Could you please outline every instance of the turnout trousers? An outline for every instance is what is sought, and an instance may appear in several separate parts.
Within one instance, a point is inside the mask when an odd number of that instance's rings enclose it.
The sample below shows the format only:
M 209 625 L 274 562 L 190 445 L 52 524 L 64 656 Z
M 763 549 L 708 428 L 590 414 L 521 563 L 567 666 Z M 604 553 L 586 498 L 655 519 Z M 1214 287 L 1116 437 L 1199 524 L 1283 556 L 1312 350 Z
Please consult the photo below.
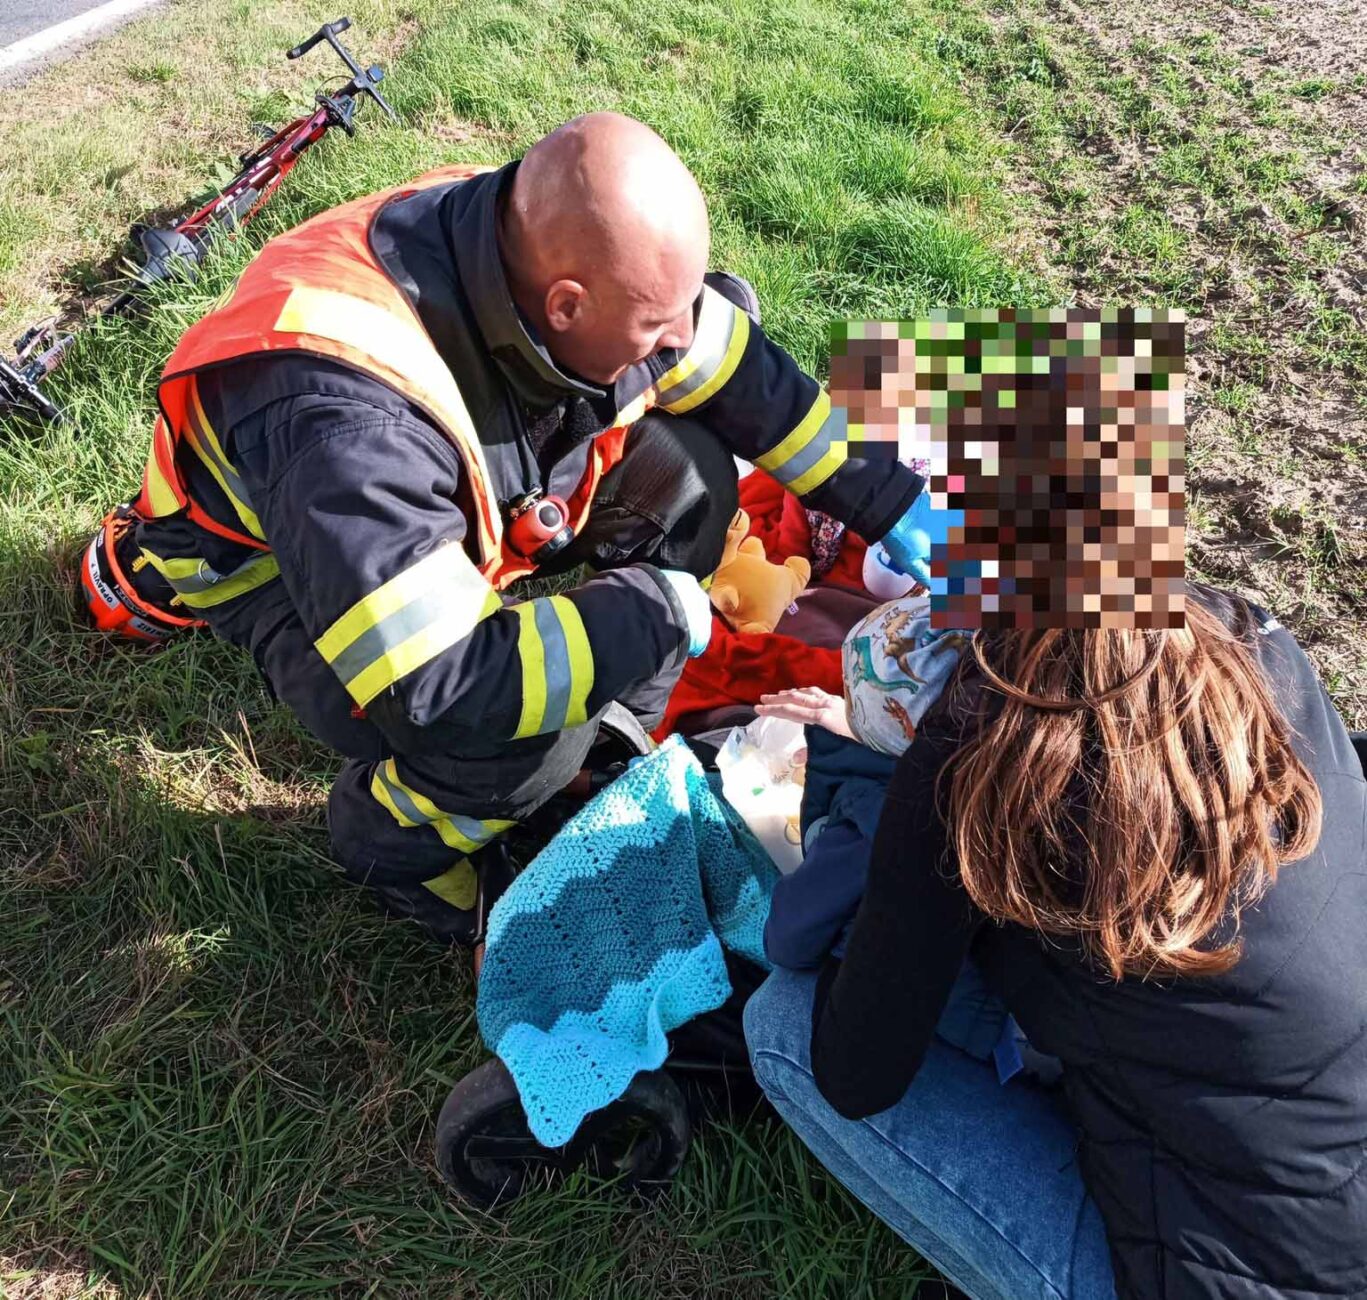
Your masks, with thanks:
M 397 744 L 364 716 L 356 716 L 346 690 L 316 649 L 281 583 L 275 582 L 248 597 L 230 617 L 207 611 L 214 632 L 251 652 L 271 691 L 315 737 L 349 760 L 330 790 L 328 817 L 333 856 L 351 880 L 370 886 L 391 911 L 414 916 L 439 936 L 460 941 L 472 933 L 477 877 L 469 858 L 492 839 L 532 815 L 579 772 L 597 735 L 600 713 L 583 725 L 554 733 L 448 752 L 423 744 Z M 732 456 L 706 428 L 686 418 L 651 413 L 632 426 L 621 462 L 603 477 L 585 528 L 538 576 L 568 572 L 585 563 L 600 571 L 641 561 L 707 578 L 720 563 L 727 528 L 738 507 L 737 472 Z M 619 701 L 649 728 L 657 724 L 682 668 L 683 659 Z

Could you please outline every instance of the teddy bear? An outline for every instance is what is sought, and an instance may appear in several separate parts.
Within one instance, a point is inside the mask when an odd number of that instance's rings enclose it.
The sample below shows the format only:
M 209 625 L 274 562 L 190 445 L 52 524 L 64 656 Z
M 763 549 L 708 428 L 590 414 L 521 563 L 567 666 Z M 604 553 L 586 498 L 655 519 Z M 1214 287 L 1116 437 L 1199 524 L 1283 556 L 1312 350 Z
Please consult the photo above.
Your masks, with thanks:
M 806 559 L 794 556 L 779 564 L 768 562 L 762 541 L 749 535 L 750 518 L 744 509 L 738 511 L 728 529 L 721 563 L 708 590 L 713 604 L 734 630 L 741 632 L 772 632 L 782 616 L 811 578 L 811 565 Z

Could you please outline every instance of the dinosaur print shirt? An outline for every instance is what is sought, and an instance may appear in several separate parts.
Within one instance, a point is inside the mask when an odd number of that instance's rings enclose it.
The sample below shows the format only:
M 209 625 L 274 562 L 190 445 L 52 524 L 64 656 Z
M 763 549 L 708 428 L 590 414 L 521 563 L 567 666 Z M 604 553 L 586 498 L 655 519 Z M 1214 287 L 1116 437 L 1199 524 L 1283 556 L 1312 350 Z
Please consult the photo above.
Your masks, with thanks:
M 904 752 L 914 738 L 917 724 L 940 695 L 972 633 L 930 628 L 930 597 L 907 595 L 876 608 L 847 633 L 842 649 L 843 680 L 851 730 L 862 744 L 879 753 L 895 757 Z

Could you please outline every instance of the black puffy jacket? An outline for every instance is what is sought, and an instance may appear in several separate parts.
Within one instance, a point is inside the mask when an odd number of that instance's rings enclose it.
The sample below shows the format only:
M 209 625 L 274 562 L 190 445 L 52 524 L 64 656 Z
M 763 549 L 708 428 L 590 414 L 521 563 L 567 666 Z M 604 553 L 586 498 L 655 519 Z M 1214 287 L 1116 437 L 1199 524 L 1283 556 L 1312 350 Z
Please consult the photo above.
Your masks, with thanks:
M 1350 739 L 1304 652 L 1271 617 L 1218 591 L 1191 583 L 1189 592 L 1248 638 L 1324 802 L 1323 832 L 1313 853 L 1285 866 L 1261 900 L 1241 913 L 1242 957 L 1228 973 L 1206 978 L 1116 982 L 1088 964 L 1078 946 L 1013 924 L 993 925 L 969 902 L 933 791 L 969 723 L 948 700 L 932 710 L 893 773 L 867 884 L 843 961 L 829 960 L 818 983 L 812 1047 L 813 1072 L 823 1095 L 841 1115 L 859 1119 L 896 1103 L 914 1077 L 964 955 L 969 950 L 1037 1049 L 1061 1058 L 1068 1107 L 1079 1131 L 1079 1170 L 1104 1219 L 1121 1300 L 1227 1300 L 1367 1296 L 1367 783 Z M 974 713 L 983 678 L 965 672 L 960 698 Z
M 1243 956 L 1231 971 L 1217 977 L 1154 983 L 1104 980 L 1077 959 L 1013 925 L 985 932 L 979 955 L 1034 1046 L 1063 1059 L 1068 1102 L 1079 1127 L 1081 1171 L 1107 1227 L 1121 1297 L 1241 1300 L 1367 1295 L 1367 783 L 1346 731 L 1306 657 L 1289 634 L 1263 614 L 1258 655 L 1297 737 L 1296 748 L 1320 787 L 1325 811 L 1322 836 L 1313 854 L 1285 867 L 1260 903 L 1242 912 Z M 1207 590 L 1203 595 L 1220 601 L 1233 622 L 1232 602 Z

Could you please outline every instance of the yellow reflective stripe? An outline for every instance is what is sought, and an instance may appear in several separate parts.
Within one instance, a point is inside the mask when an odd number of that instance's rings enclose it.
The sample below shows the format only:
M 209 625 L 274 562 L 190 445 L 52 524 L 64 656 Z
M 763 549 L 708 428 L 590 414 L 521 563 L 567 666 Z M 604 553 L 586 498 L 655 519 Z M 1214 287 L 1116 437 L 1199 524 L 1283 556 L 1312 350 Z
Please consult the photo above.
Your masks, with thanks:
M 450 544 L 440 547 L 357 602 L 325 631 L 314 644 L 356 701 L 363 706 L 388 687 L 468 635 L 477 624 L 503 607 L 498 595 L 458 545 Z
M 486 845 L 498 835 L 515 825 L 513 821 L 496 819 L 488 820 L 473 819 L 481 829 L 479 835 L 473 836 L 462 832 L 452 818 L 444 818 L 431 823 L 447 845 L 465 852 L 475 852 Z
M 388 810 L 398 824 L 405 828 L 414 828 L 422 823 L 409 818 L 398 806 L 381 776 L 378 765 L 372 777 L 370 789 L 371 795 Z
M 157 454 L 159 444 L 168 445 L 168 455 L 173 455 L 173 445 L 162 424 L 158 422 L 147 463 L 145 477 L 145 487 L 154 515 L 158 517 L 178 512 L 182 507 L 179 497 L 172 483 L 162 471 Z
M 657 380 L 654 385 L 657 395 L 664 395 L 691 377 L 705 360 L 722 354 L 726 331 L 732 328 L 733 305 L 723 296 L 705 285 L 703 292 L 703 301 L 693 339 L 684 356 L 668 371 Z
M 546 698 L 545 651 L 536 623 L 534 602 L 529 601 L 513 606 L 519 618 L 518 650 L 521 668 L 522 696 L 522 710 L 514 738 L 522 738 L 539 734 L 545 712 Z
M 273 553 L 265 553 L 251 558 L 230 574 L 220 575 L 197 557 L 177 557 L 163 558 L 144 548 L 140 553 L 168 582 L 176 592 L 182 605 L 196 609 L 210 608 L 241 596 L 279 576 L 279 565 Z
M 195 591 L 207 588 L 214 580 L 215 573 L 200 557 L 161 557 L 144 548 L 140 548 L 142 556 L 178 591 Z
M 564 596 L 552 596 L 549 601 L 555 608 L 563 629 L 568 659 L 570 682 L 569 700 L 563 724 L 567 727 L 581 725 L 588 720 L 588 700 L 594 682 L 594 664 L 589 639 L 576 604 Z
M 683 414 L 705 402 L 729 380 L 737 368 L 748 341 L 750 324 L 748 316 L 738 308 L 734 308 L 735 322 L 729 346 L 721 362 L 708 380 L 688 395 L 670 404 L 667 408 L 672 414 Z
M 821 389 L 807 414 L 791 432 L 773 448 L 756 458 L 755 463 L 770 473 L 774 473 L 795 456 L 802 452 L 819 431 L 830 414 L 831 406 L 829 395 Z
M 358 601 L 331 625 L 315 643 L 320 653 L 330 663 L 359 636 L 431 588 L 444 582 L 454 582 L 459 591 L 471 594 L 490 589 L 486 581 L 457 545 L 446 543 Z
M 423 886 L 445 902 L 458 909 L 469 912 L 475 905 L 478 889 L 477 875 L 470 861 L 464 858 L 454 866 L 440 876 L 422 882 Z
M 490 590 L 483 607 L 472 617 L 468 611 L 452 611 L 446 618 L 431 624 L 376 659 L 364 670 L 344 683 L 349 693 L 361 706 L 365 706 L 379 694 L 468 635 L 478 623 L 499 610 L 502 604 L 496 593 Z
M 146 481 L 147 494 L 155 517 L 160 517 L 177 512 L 181 507 L 178 496 L 155 462 L 155 452 L 148 462 Z
M 694 345 L 677 364 L 664 374 L 655 384 L 657 395 L 666 393 L 670 389 L 676 387 L 692 376 L 704 359 L 705 353 L 696 347 L 698 341 L 695 337 Z
M 376 766 L 370 786 L 372 796 L 386 808 L 402 828 L 413 828 L 424 824 L 432 826 L 446 845 L 463 853 L 474 853 L 515 824 L 511 820 L 493 819 L 486 820 L 444 812 L 429 799 L 402 781 L 398 775 L 395 760 L 391 758 Z
M 252 536 L 264 542 L 265 536 L 258 518 L 245 497 L 245 491 L 208 420 L 199 397 L 197 383 L 191 383 L 187 388 L 193 416 L 187 422 L 184 434 L 186 440 L 228 498 L 243 525 Z M 200 434 L 207 445 L 201 445 Z
M 647 407 L 647 393 L 642 393 L 614 416 L 613 427 L 627 426 L 633 424 L 645 414 Z
M 832 414 L 829 394 L 820 390 L 810 409 L 797 426 L 775 447 L 755 459 L 756 464 L 782 481 L 787 488 L 798 495 L 808 492 L 829 478 L 848 458 L 848 443 L 846 437 L 831 437 L 829 444 L 816 461 L 794 477 L 785 473 L 785 467 L 804 455 L 827 426 Z
M 806 494 L 824 482 L 844 464 L 848 458 L 848 445 L 846 439 L 833 440 L 828 449 L 814 465 L 798 477 L 787 484 L 788 489 L 799 496 Z
M 589 640 L 577 607 L 566 596 L 553 596 L 527 601 L 515 606 L 519 619 L 519 655 L 522 672 L 523 706 L 514 738 L 551 732 L 583 724 L 588 719 L 588 701 L 594 681 L 594 667 Z
M 750 322 L 746 313 L 732 306 L 734 323 L 729 344 L 718 366 L 707 380 L 685 396 L 675 401 L 661 404 L 672 414 L 683 414 L 705 402 L 729 380 L 738 366 L 748 341 Z

